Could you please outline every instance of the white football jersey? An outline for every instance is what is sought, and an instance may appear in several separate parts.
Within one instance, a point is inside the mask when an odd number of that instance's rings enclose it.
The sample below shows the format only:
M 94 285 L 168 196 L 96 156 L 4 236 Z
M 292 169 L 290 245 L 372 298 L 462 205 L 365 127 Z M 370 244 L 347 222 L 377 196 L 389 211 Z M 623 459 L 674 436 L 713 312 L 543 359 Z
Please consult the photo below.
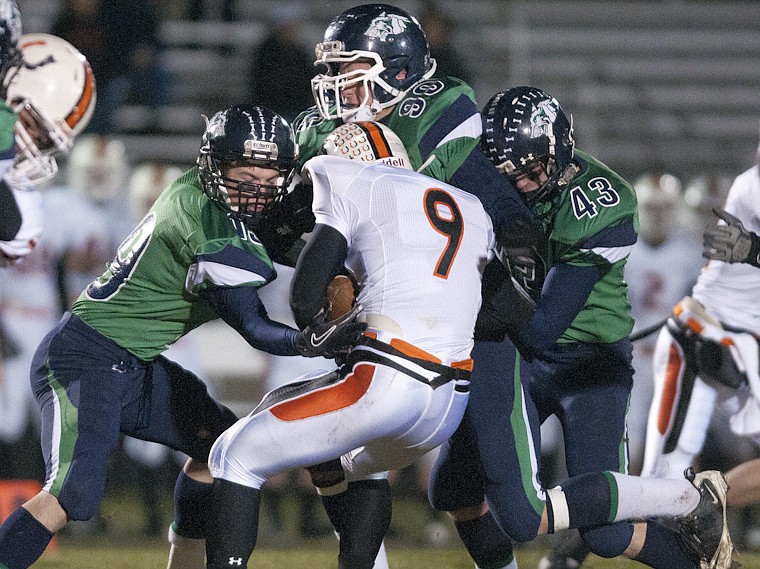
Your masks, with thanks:
M 745 263 L 730 264 L 712 259 L 701 273 L 691 295 L 698 300 L 707 308 L 708 312 L 724 323 L 760 335 L 760 269 Z M 741 220 L 747 229 L 760 234 L 760 173 L 757 164 L 737 177 L 729 190 L 724 209 Z
M 628 286 L 628 296 L 631 307 L 631 313 L 635 320 L 634 333 L 657 323 L 668 317 L 673 307 L 683 296 L 688 295 L 699 274 L 701 268 L 705 262 L 701 255 L 701 244 L 687 236 L 679 233 L 672 236 L 667 241 L 656 247 L 651 246 L 640 239 L 632 249 L 625 268 L 625 275 Z M 650 340 L 653 344 L 657 334 L 653 334 Z
M 481 301 L 481 278 L 483 269 L 493 255 L 495 239 L 491 221 L 476 197 L 450 185 L 414 172 L 377 163 L 368 164 L 331 156 L 317 156 L 304 166 L 314 184 L 313 208 L 317 222 L 335 228 L 346 238 L 349 248 L 346 265 L 361 287 L 356 301 L 364 305 L 364 315 L 379 314 L 394 321 L 400 328 L 406 341 L 437 356 L 445 363 L 467 358 L 472 347 L 474 325 Z
M 44 211 L 43 206 L 42 196 L 30 181 L 25 184 L 16 183 L 12 185 L 8 182 L 22 217 L 22 224 L 15 238 L 9 241 L 0 241 L 0 256 L 4 265 L 11 264 L 20 260 L 31 252 L 37 244 L 42 236 Z

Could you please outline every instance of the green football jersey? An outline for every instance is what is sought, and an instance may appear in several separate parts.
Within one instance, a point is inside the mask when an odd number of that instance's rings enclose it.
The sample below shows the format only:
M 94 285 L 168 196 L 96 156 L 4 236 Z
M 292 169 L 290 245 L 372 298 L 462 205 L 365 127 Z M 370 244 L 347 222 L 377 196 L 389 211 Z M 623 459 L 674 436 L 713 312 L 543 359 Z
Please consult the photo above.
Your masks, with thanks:
M 482 129 L 480 116 L 471 87 L 459 79 L 447 77 L 424 80 L 415 85 L 395 107 L 390 115 L 381 121 L 398 135 L 404 144 L 414 169 L 441 181 L 448 182 L 479 142 Z M 326 137 L 343 122 L 339 120 L 323 120 L 316 107 L 312 107 L 298 116 L 294 122 L 301 164 L 319 153 Z
M 0 160 L 6 160 L 15 158 L 15 131 L 14 129 L 17 117 L 14 111 L 4 102 L 0 102 Z
M 198 294 L 209 286 L 262 286 L 276 278 L 274 266 L 264 248 L 251 232 L 229 217 L 204 194 L 195 167 L 186 172 L 164 191 L 144 218 L 120 246 L 115 258 L 104 273 L 83 291 L 71 310 L 92 327 L 142 360 L 151 360 L 166 350 L 181 336 L 217 316 Z
M 540 202 L 536 206 L 547 236 L 545 259 L 548 267 L 560 264 L 599 267 L 602 276 L 595 285 L 583 308 L 560 339 L 560 343 L 578 342 L 609 343 L 622 339 L 630 333 L 634 324 L 627 296 L 627 284 L 624 279 L 624 267 L 631 249 L 635 243 L 638 230 L 638 220 L 636 196 L 632 186 L 608 167 L 588 154 L 576 149 L 575 157 L 582 170 L 556 198 L 549 202 Z

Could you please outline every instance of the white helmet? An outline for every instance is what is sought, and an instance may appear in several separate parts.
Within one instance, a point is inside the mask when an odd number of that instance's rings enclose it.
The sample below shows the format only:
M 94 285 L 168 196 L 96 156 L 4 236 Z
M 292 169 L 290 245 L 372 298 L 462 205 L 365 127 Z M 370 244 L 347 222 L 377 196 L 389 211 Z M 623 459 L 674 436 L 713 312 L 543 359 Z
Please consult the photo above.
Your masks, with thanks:
M 52 178 L 58 170 L 54 155 L 68 152 L 73 144 L 74 137 L 86 127 L 93 113 L 96 98 L 95 79 L 88 61 L 78 50 L 67 41 L 49 34 L 38 33 L 22 35 L 18 43 L 23 55 L 24 63 L 10 80 L 7 92 L 7 101 L 20 116 L 16 124 L 17 160 L 16 175 L 23 175 L 37 183 Z
M 639 211 L 639 219 L 640 223 L 639 234 L 644 243 L 654 246 L 660 245 L 669 238 L 671 233 L 677 227 L 682 207 L 681 181 L 676 176 L 666 173 L 660 174 L 645 174 L 634 182 L 634 188 L 636 193 Z
M 390 165 L 408 169 L 412 169 L 410 160 L 403 144 L 397 135 L 388 127 L 380 123 L 364 121 L 362 122 L 346 123 L 333 130 L 323 143 L 323 147 L 325 154 L 337 156 L 367 162 L 382 162 Z
M 93 202 L 101 204 L 106 202 L 116 195 L 125 191 L 129 167 L 126 149 L 124 143 L 120 140 L 101 135 L 84 135 L 79 139 L 71 152 L 67 163 L 68 183 L 71 190 Z
M 129 180 L 129 207 L 133 220 L 138 221 L 144 216 L 164 189 L 182 175 L 182 170 L 178 167 L 163 163 L 149 163 L 140 164 L 135 168 Z
M 703 230 L 715 224 L 717 219 L 712 211 L 713 207 L 723 207 L 729 189 L 733 181 L 733 177 L 716 173 L 700 174 L 689 180 L 684 191 L 684 199 L 687 207 L 686 224 L 701 240 Z

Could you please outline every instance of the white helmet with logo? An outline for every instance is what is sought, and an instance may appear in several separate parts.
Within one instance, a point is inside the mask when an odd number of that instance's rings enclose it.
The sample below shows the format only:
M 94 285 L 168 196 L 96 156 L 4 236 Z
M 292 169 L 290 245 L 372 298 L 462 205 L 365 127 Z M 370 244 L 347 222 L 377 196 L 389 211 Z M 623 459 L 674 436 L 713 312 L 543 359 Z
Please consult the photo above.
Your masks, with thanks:
M 58 170 L 54 155 L 68 152 L 72 147 L 75 136 L 87 126 L 94 110 L 96 95 L 94 74 L 86 58 L 69 42 L 49 34 L 40 33 L 21 35 L 19 46 L 23 54 L 24 63 L 10 80 L 7 91 L 7 102 L 20 115 L 16 125 L 16 140 L 18 145 L 16 174 L 26 176 L 36 183 L 52 178 Z
M 154 162 L 146 162 L 135 168 L 129 179 L 129 205 L 132 218 L 136 221 L 144 216 L 164 189 L 184 173 L 179 167 L 164 163 Z

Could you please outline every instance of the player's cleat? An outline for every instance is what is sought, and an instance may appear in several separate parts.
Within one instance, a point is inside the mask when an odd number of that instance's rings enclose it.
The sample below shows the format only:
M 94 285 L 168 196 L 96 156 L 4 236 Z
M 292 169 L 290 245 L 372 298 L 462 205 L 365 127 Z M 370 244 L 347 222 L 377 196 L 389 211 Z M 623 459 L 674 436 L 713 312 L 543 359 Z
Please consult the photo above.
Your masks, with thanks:
M 549 553 L 540 560 L 538 565 L 538 569 L 576 569 L 581 566 L 583 562 L 589 553 L 588 547 L 577 531 L 574 530 L 567 533 L 563 538 L 553 545 Z
M 580 563 L 572 558 L 560 557 L 557 556 L 552 553 L 549 553 L 540 560 L 538 564 L 538 569 L 576 569 L 580 567 Z
M 692 468 L 688 468 L 684 474 L 700 493 L 700 500 L 696 508 L 682 519 L 679 524 L 681 533 L 695 549 L 699 556 L 699 569 L 730 569 L 732 564 L 733 545 L 728 530 L 726 515 L 726 495 L 728 487 L 724 477 L 719 471 L 709 470 L 695 474 Z

